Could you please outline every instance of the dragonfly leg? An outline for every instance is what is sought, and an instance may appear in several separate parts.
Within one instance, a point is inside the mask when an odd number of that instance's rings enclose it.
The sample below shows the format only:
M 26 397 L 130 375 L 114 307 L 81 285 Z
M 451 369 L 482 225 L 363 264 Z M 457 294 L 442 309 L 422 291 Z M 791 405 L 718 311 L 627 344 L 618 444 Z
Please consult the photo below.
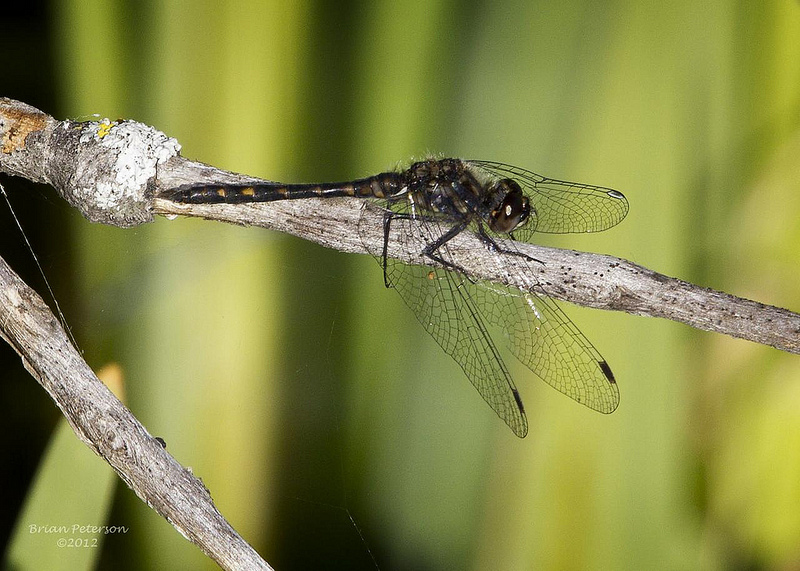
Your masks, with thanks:
M 466 220 L 455 225 L 426 247 L 422 252 L 422 254 L 444 266 L 446 268 L 466 275 L 466 271 L 459 266 L 446 260 L 436 252 L 449 241 L 462 232 L 469 225 Z
M 546 264 L 542 261 L 516 250 L 506 249 L 502 248 L 493 238 L 486 233 L 483 225 L 480 225 L 478 235 L 490 251 L 520 257 L 530 262 L 534 262 L 544 265 Z M 513 235 L 509 234 L 509 235 L 513 240 Z
M 421 253 L 425 257 L 430 259 L 441 265 L 445 268 L 465 275 L 469 280 L 466 270 L 460 266 L 447 260 L 436 252 L 448 242 L 463 231 L 468 225 L 469 221 L 462 221 L 452 227 L 424 248 Z M 389 289 L 392 285 L 388 275 L 388 247 L 390 235 L 391 224 L 393 220 L 412 220 L 417 222 L 421 222 L 421 217 L 417 215 L 387 211 L 384 216 L 383 225 L 384 232 L 383 241 L 383 246 L 381 256 L 381 265 L 383 269 L 385 286 Z
M 391 211 L 387 211 L 384 215 L 383 225 L 384 233 L 384 237 L 381 258 L 381 263 L 385 285 L 386 289 L 391 287 L 388 277 L 387 271 L 388 251 L 388 246 L 391 222 L 393 218 L 397 217 L 397 214 Z
M 385 211 L 383 221 L 383 244 L 380 262 L 383 270 L 385 287 L 389 288 L 393 287 L 388 275 L 388 247 L 390 236 L 391 224 L 393 220 L 411 220 L 419 222 L 423 219 L 420 216 L 407 213 L 401 213 L 390 211 Z M 459 233 L 467 224 L 458 224 L 456 233 L 450 234 L 455 229 L 452 229 L 447 233 L 425 248 L 422 252 L 423 255 L 432 259 L 451 269 L 464 272 L 459 267 L 440 258 L 441 257 L 431 255 L 430 251 L 438 249 L 443 244 Z

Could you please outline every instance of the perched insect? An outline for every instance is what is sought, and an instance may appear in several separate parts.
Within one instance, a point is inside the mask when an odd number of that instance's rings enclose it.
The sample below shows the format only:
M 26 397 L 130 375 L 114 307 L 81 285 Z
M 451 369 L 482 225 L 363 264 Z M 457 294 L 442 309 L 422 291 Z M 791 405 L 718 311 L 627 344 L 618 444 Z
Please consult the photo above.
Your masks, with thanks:
M 166 192 L 162 197 L 182 203 L 246 203 L 317 197 L 361 197 L 377 203 L 383 210 L 384 240 L 381 248 L 364 240 L 364 244 L 383 267 L 385 286 L 395 288 L 431 336 L 459 364 L 478 392 L 518 436 L 525 437 L 528 427 L 522 399 L 489 331 L 489 324 L 502 328 L 511 352 L 534 373 L 556 389 L 588 407 L 604 413 L 614 412 L 620 400 L 614 376 L 606 361 L 537 282 L 527 291 L 467 277 L 458 260 L 461 254 L 451 241 L 463 231 L 474 232 L 494 255 L 493 260 L 509 275 L 524 271 L 529 281 L 536 279 L 527 264 L 532 260 L 514 248 L 513 241 L 530 241 L 534 233 L 577 233 L 602 231 L 617 225 L 628 213 L 628 202 L 622 193 L 608 188 L 550 179 L 520 168 L 489 161 L 450 159 L 431 159 L 415 163 L 405 171 L 383 173 L 350 182 L 313 184 L 187 185 Z M 409 244 L 426 244 L 420 251 L 420 264 L 407 264 L 391 259 L 387 254 L 392 235 Z M 509 255 L 516 263 L 508 264 Z

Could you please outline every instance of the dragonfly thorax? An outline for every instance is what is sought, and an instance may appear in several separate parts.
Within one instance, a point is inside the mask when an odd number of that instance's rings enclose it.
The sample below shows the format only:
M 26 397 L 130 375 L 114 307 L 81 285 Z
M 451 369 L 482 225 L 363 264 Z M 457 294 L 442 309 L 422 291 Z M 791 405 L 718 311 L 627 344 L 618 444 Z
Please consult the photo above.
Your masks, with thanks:
M 483 187 L 479 181 L 463 162 L 457 159 L 430 159 L 413 164 L 407 172 L 407 186 L 413 201 L 424 208 L 456 218 L 481 216 Z

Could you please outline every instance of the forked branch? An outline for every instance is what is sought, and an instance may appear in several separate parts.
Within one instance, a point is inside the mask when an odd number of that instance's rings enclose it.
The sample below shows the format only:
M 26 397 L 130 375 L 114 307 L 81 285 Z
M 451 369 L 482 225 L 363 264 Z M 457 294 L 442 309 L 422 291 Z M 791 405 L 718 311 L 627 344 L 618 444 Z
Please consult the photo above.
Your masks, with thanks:
M 198 478 L 178 463 L 96 376 L 71 343 L 65 332 L 42 299 L 17 276 L 0 257 L 0 335 L 21 357 L 25 367 L 54 400 L 80 439 L 107 462 L 144 502 L 172 524 L 182 535 L 197 545 L 224 569 L 272 569 L 236 531 L 215 508 L 209 492 Z M 58 160 L 72 162 L 68 153 L 40 145 L 43 128 L 72 129 L 23 104 L 0 99 L 0 170 L 59 185 L 66 194 L 72 193 L 73 200 L 83 200 L 84 190 L 73 186 L 78 179 L 86 186 L 88 178 L 69 171 L 76 166 L 91 170 L 94 164 L 63 166 Z M 95 211 L 114 216 L 107 204 L 93 204 L 89 201 L 84 212 Z M 127 213 L 119 215 L 126 219 L 138 215 L 135 206 Z M 131 205 L 137 200 L 130 194 L 121 203 Z M 144 208 L 140 214 L 148 218 L 148 209 Z

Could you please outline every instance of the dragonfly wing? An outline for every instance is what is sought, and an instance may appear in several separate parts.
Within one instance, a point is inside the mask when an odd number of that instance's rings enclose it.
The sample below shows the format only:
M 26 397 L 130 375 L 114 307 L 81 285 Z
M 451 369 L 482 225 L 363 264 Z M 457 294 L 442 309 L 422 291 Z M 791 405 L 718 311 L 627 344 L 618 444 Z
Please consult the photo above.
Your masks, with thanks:
M 518 437 L 525 437 L 529 428 L 520 396 L 494 343 L 473 297 L 474 284 L 460 273 L 423 265 L 409 265 L 390 259 L 385 261 L 387 284 L 398 292 L 423 326 L 449 356 L 456 361 L 483 398 Z M 414 219 L 398 217 L 391 220 L 393 232 L 405 239 L 430 243 L 441 235 L 440 226 L 420 218 Z M 368 247 L 382 267 L 384 263 L 382 254 L 374 246 Z M 447 260 L 453 258 L 445 245 L 436 252 Z
M 501 327 L 506 335 L 510 350 L 520 361 L 552 387 L 590 408 L 603 413 L 611 413 L 617 408 L 619 401 L 619 390 L 609 366 L 600 354 L 554 301 L 542 291 L 535 293 L 524 292 L 518 289 L 489 282 L 481 282 L 475 286 L 474 297 L 479 310 L 489 322 Z
M 622 193 L 613 189 L 585 184 L 551 179 L 518 167 L 489 161 L 469 160 L 468 163 L 475 166 L 496 178 L 510 178 L 515 180 L 522 188 L 535 212 L 535 224 L 526 225 L 513 232 L 514 238 L 523 241 L 529 241 L 533 232 L 556 233 L 578 233 L 603 231 L 616 225 L 624 219 L 629 209 L 628 201 Z

